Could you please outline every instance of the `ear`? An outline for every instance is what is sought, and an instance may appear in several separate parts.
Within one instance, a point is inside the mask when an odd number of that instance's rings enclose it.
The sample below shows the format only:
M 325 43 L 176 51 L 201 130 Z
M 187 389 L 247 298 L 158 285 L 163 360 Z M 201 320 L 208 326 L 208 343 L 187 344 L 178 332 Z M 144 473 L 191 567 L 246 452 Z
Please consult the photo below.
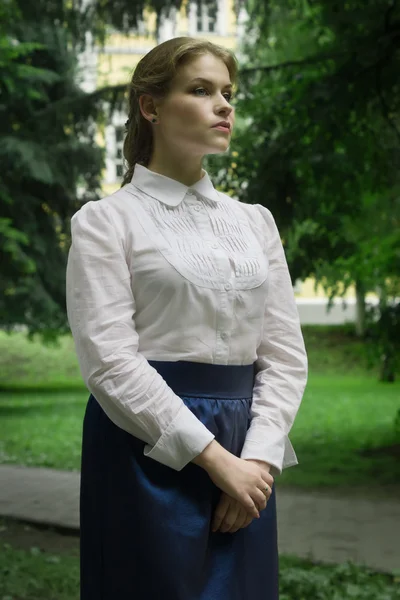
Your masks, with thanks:
M 144 94 L 139 97 L 139 106 L 141 113 L 146 120 L 151 121 L 155 114 L 157 114 L 157 109 L 153 97 L 148 94 Z

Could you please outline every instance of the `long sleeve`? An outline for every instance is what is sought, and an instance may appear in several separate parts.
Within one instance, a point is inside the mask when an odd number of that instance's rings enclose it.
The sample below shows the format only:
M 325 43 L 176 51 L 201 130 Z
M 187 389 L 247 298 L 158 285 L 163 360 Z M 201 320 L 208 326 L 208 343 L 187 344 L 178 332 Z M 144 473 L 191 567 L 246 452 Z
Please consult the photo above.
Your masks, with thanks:
M 84 382 L 111 420 L 118 426 L 146 442 L 145 455 L 178 471 L 199 454 L 214 439 L 214 435 L 198 420 L 139 351 L 139 338 L 135 326 L 135 303 L 131 286 L 131 273 L 127 263 L 124 245 L 124 232 L 118 228 L 109 205 L 100 201 L 87 203 L 71 219 L 72 244 L 69 253 L 67 269 L 67 313 Z
M 288 436 L 301 402 L 307 379 L 307 358 L 290 276 L 278 230 L 270 211 L 261 205 L 256 205 L 266 225 L 266 240 L 269 263 L 269 282 L 265 307 L 262 340 L 257 350 L 256 374 L 253 392 L 252 419 L 241 454 L 242 458 L 264 460 L 272 465 L 271 474 L 280 474 L 283 468 L 297 464 L 297 459 Z

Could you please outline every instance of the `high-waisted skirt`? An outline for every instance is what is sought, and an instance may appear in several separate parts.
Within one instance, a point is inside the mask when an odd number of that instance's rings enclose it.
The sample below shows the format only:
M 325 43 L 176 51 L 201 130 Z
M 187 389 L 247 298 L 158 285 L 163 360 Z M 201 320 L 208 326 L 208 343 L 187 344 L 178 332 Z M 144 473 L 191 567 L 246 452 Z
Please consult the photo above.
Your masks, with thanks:
M 203 469 L 190 462 L 179 472 L 143 455 L 145 443 L 114 425 L 91 394 L 87 405 L 83 428 L 80 511 L 81 541 L 81 600 L 278 600 L 278 560 L 275 485 L 266 509 L 249 526 L 234 533 L 211 532 L 211 524 L 221 493 Z M 149 361 L 189 408 L 215 435 L 218 442 L 233 454 L 240 456 L 249 424 L 254 374 L 254 366 L 214 365 L 182 361 L 174 362 Z

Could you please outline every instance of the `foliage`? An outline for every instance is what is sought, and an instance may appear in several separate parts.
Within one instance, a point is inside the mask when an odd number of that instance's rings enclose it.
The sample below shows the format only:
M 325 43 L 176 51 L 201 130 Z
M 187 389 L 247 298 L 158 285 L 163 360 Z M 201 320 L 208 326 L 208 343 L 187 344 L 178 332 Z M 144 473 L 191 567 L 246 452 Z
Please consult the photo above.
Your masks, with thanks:
M 294 280 L 313 274 L 333 297 L 355 281 L 365 292 L 379 285 L 387 294 L 396 293 L 386 289 L 388 282 L 398 294 L 399 258 L 399 81 L 399 10 L 396 2 L 379 0 L 366 6 L 358 0 L 341 3 L 310 2 L 306 0 L 250 0 L 246 4 L 250 17 L 237 103 L 239 124 L 231 153 L 215 161 L 219 182 L 245 201 L 263 203 L 272 209 L 282 233 Z M 33 335 L 36 330 L 48 337 L 57 329 L 65 332 L 64 279 L 69 220 L 82 201 L 97 197 L 103 157 L 95 142 L 96 129 L 104 121 L 104 102 L 123 101 L 124 86 L 113 86 L 86 95 L 77 84 L 77 57 L 89 40 L 102 44 L 109 32 L 116 29 L 134 34 L 144 8 L 156 11 L 158 20 L 171 9 L 185 5 L 182 0 L 51 1 L 27 2 L 8 0 L 0 6 L 0 95 L 0 156 L 3 166 L 0 183 L 0 249 L 2 256 L 0 326 L 12 328 L 15 323 L 26 324 Z M 237 11 L 242 1 L 233 2 Z
M 144 9 L 156 11 L 158 28 L 162 15 L 167 15 L 171 8 L 180 8 L 184 0 L 92 0 L 75 0 L 71 3 L 64 0 L 5 0 L 0 8 L 0 158 L 2 165 L 0 184 L 0 252 L 2 256 L 0 292 L 0 326 L 10 330 L 16 325 L 26 325 L 31 335 L 39 332 L 46 341 L 52 340 L 68 329 L 65 307 L 65 270 L 69 238 L 70 218 L 83 202 L 98 197 L 103 165 L 103 153 L 96 140 L 96 135 L 110 112 L 124 100 L 125 85 L 109 86 L 87 95 L 79 86 L 78 57 L 89 44 L 103 44 L 109 32 L 115 30 L 135 34 Z
M 398 75 L 400 68 L 400 8 L 397 2 L 382 0 L 366 4 L 356 0 L 340 3 L 299 1 L 253 0 L 249 4 L 250 16 L 246 39 L 242 52 L 241 82 L 237 98 L 238 127 L 229 155 L 209 161 L 218 174 L 218 183 L 225 188 L 233 188 L 241 201 L 263 203 L 273 212 L 282 235 L 293 279 L 313 277 L 323 285 L 330 298 L 343 294 L 354 283 L 363 295 L 372 290 L 394 298 L 400 294 L 400 90 Z
M 86 41 L 86 35 L 88 31 L 101 43 L 105 41 L 107 33 L 111 30 L 133 35 L 137 32 L 145 11 L 149 13 L 154 12 L 156 16 L 156 29 L 158 30 L 163 17 L 168 17 L 172 11 L 179 11 L 183 6 L 187 11 L 190 3 L 186 0 L 90 0 L 76 0 L 72 3 L 63 2 L 64 17 L 69 29 L 73 32 L 74 38 L 79 41 L 80 46 L 84 48 Z M 244 0 L 233 0 L 232 4 L 236 14 Z M 216 0 L 201 0 L 204 5 L 215 6 Z M 32 2 L 32 14 L 35 6 Z M 58 1 L 54 1 L 55 6 Z
M 47 7 L 55 8 L 48 3 L 35 4 L 35 16 L 30 21 L 27 5 L 21 11 L 15 1 L 3 5 L 0 38 L 0 158 L 2 166 L 0 185 L 1 218 L 0 223 L 0 251 L 2 255 L 0 294 L 1 327 L 12 328 L 16 323 L 27 325 L 31 333 L 40 332 L 47 338 L 67 329 L 65 310 L 65 270 L 70 218 L 79 206 L 78 195 L 83 199 L 89 199 L 99 186 L 102 152 L 95 144 L 96 126 L 99 115 L 99 102 L 87 102 L 86 95 L 76 84 L 76 58 L 71 49 L 70 33 L 64 27 L 54 27 Z
M 381 381 L 394 381 L 396 372 L 400 371 L 400 302 L 377 307 L 375 306 L 370 307 L 368 314 L 369 325 L 367 334 L 368 346 L 369 351 L 375 361 L 379 361 L 381 365 L 380 377 Z

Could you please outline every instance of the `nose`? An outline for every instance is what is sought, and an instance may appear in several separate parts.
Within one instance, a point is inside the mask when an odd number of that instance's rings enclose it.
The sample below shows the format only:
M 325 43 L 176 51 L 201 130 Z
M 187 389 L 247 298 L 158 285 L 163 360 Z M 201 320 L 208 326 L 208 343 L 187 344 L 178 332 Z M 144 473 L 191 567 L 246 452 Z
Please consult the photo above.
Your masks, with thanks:
M 222 102 L 218 104 L 217 111 L 216 111 L 218 115 L 223 115 L 226 117 L 230 115 L 234 109 L 233 108 L 226 99 L 226 98 L 223 97 L 221 101 Z

